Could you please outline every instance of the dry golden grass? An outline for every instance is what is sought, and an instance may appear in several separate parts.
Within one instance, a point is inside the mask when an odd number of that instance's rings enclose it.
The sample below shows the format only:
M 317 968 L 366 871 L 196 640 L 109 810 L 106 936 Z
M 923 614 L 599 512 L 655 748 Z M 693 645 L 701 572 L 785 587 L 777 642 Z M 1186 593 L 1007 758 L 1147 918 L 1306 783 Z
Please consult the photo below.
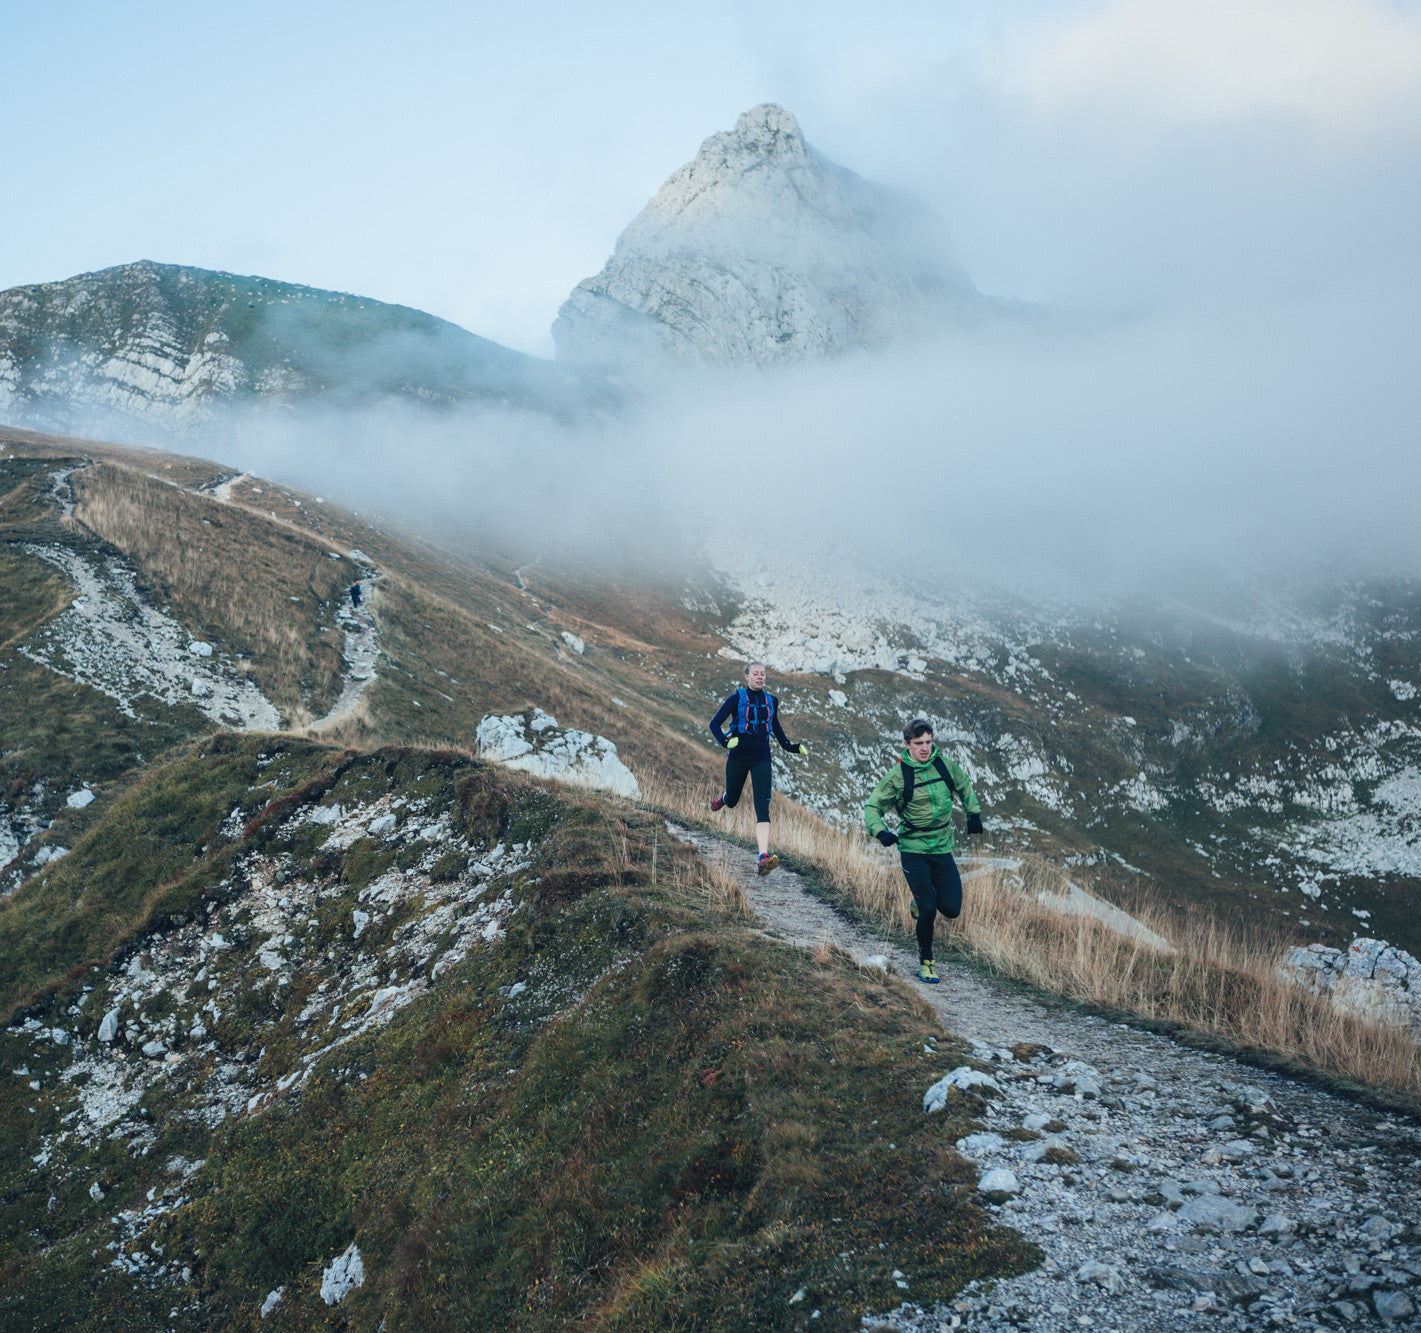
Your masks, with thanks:
M 75 474 L 76 517 L 92 531 L 130 557 L 170 600 L 175 615 L 192 629 L 203 628 L 249 659 L 251 673 L 265 694 L 298 723 L 328 710 L 339 690 L 342 668 L 341 640 L 329 608 L 343 596 L 352 571 L 346 560 L 331 560 L 328 547 L 289 528 L 259 520 L 240 508 L 224 505 L 125 468 L 98 463 Z
M 736 857 L 727 849 L 722 849 L 708 858 L 705 869 L 708 882 L 708 903 L 712 912 L 736 920 L 751 921 L 755 919 L 745 891 L 743 857 Z
M 1141 898 L 1130 911 L 1144 929 L 1168 941 L 1173 953 L 1156 950 L 1145 938 L 1123 935 L 1090 916 L 1065 910 L 1065 875 L 1039 857 L 1005 853 L 1019 868 L 989 867 L 968 877 L 963 915 L 955 922 L 939 921 L 938 940 L 949 948 L 959 948 L 1001 974 L 1072 1000 L 1203 1034 L 1222 1043 L 1358 1083 L 1421 1099 L 1421 1047 L 1407 1031 L 1339 1011 L 1326 999 L 1285 978 L 1279 967 L 1288 943 L 1266 932 L 1227 927 L 1204 914 L 1182 919 Z M 906 934 L 912 930 L 908 892 L 896 858 L 860 833 L 839 830 L 789 799 L 775 798 L 774 849 L 804 859 L 869 922 Z M 708 789 L 639 776 L 646 802 L 698 823 L 709 823 Z M 754 837 L 748 801 L 715 817 L 717 829 L 749 842 Z

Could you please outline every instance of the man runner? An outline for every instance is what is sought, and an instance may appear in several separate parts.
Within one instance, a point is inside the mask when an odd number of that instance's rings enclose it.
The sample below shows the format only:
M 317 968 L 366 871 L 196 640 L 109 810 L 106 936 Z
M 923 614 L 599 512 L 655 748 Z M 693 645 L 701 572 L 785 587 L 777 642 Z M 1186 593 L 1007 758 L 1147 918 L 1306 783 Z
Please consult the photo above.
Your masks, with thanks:
M 739 803 L 747 775 L 751 779 L 759 850 L 758 875 L 766 875 L 778 865 L 778 857 L 769 852 L 769 806 L 772 782 L 771 753 L 768 741 L 772 732 L 783 750 L 803 756 L 809 753 L 806 745 L 789 742 L 781 728 L 777 697 L 765 691 L 766 669 L 762 662 L 752 662 L 745 667 L 746 684 L 726 699 L 708 725 L 717 743 L 727 749 L 725 789 L 710 802 L 713 812 Z M 729 720 L 732 728 L 728 737 L 721 727 Z
M 900 761 L 879 781 L 863 810 L 867 832 L 885 846 L 899 845 L 903 873 L 913 896 L 911 914 L 915 917 L 920 959 L 918 976 L 925 984 L 939 983 L 933 961 L 933 938 L 936 913 L 955 920 L 962 908 L 962 883 L 953 854 L 952 798 L 955 792 L 968 816 L 967 831 L 969 836 L 983 833 L 979 802 L 965 770 L 943 756 L 934 742 L 932 725 L 923 718 L 914 718 L 902 730 L 906 744 Z M 890 809 L 900 814 L 899 833 L 887 829 L 884 816 Z

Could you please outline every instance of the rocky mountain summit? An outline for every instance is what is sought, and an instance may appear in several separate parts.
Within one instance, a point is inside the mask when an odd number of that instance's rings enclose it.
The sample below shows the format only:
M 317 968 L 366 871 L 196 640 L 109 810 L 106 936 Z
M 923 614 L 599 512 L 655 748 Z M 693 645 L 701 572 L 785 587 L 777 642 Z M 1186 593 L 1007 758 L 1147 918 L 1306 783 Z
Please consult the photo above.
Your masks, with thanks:
M 694 160 L 676 171 L 622 234 L 602 272 L 580 283 L 560 310 L 553 332 L 560 359 L 621 367 L 649 359 L 728 365 L 773 365 L 868 348 L 982 320 L 999 307 L 977 290 L 951 253 L 943 223 L 925 205 L 906 193 L 875 184 L 829 161 L 806 142 L 793 114 L 772 103 L 744 112 L 733 130 L 708 137 Z
M 524 355 L 421 311 L 334 291 L 147 260 L 0 293 L 0 420 L 55 431 L 125 439 L 140 422 L 146 436 L 219 434 L 234 414 L 308 407 L 351 409 L 393 402 L 440 408 L 471 404 L 547 413 L 565 421 L 616 409 L 623 397 L 598 372 L 671 362 L 764 366 L 859 350 L 981 322 L 1009 308 L 980 294 L 953 256 L 942 221 L 916 198 L 836 166 L 805 142 L 793 114 L 770 103 L 744 113 L 733 130 L 711 136 L 627 228 L 603 271 L 577 286 L 553 324 L 559 363 Z
M 566 413 L 579 410 L 588 386 L 564 368 L 519 353 L 420 311 L 346 294 L 260 278 L 144 261 L 58 281 L 0 291 L 0 419 L 57 430 L 122 435 L 124 422 L 142 422 L 147 431 L 198 433 L 218 425 L 224 408 L 366 407 L 390 400 L 439 407 L 470 403 Z

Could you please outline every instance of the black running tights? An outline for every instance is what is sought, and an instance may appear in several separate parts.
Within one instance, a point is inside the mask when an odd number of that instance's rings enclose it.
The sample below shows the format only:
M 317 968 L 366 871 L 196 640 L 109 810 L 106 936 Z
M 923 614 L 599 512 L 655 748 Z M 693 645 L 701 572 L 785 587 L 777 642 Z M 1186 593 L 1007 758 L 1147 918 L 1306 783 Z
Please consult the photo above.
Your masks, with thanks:
M 733 809 L 740 800 L 747 775 L 751 778 L 756 823 L 768 823 L 772 778 L 770 758 L 748 762 L 739 758 L 732 750 L 726 760 L 726 805 Z
M 910 889 L 918 905 L 917 937 L 921 959 L 932 960 L 935 917 L 939 912 L 948 919 L 956 919 L 960 914 L 962 903 L 962 883 L 954 857 L 950 854 L 929 854 L 901 851 L 902 869 Z

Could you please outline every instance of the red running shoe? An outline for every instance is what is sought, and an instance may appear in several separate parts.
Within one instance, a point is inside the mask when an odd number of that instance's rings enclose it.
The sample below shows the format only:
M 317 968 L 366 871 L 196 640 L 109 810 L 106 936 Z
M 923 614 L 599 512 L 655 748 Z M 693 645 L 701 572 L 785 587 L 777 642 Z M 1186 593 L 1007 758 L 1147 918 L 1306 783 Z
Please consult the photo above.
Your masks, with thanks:
M 717 812 L 725 806 L 726 802 L 726 793 L 722 792 L 711 801 L 710 807 L 713 812 Z

